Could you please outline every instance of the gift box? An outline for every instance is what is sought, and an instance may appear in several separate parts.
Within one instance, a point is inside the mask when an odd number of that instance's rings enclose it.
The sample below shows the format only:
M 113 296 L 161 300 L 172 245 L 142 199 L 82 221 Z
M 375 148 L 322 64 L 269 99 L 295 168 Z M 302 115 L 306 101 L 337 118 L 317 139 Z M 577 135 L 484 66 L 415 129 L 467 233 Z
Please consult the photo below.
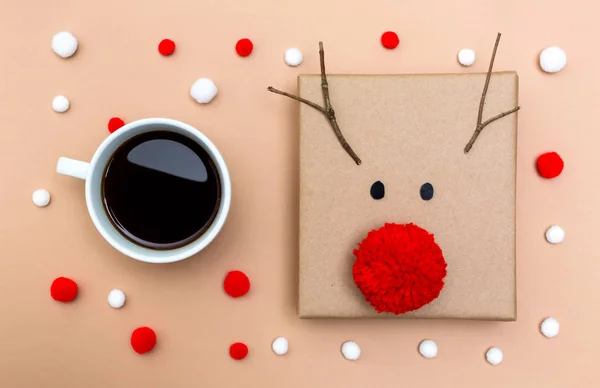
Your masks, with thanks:
M 300 104 L 299 294 L 298 315 L 302 318 L 442 318 L 510 321 L 516 319 L 516 275 L 515 240 L 517 113 L 509 110 L 518 106 L 518 75 L 513 71 L 492 72 L 480 123 L 505 111 L 505 117 L 496 118 L 475 135 L 486 73 L 393 75 L 327 75 L 330 100 L 340 131 L 360 162 L 343 147 L 326 114 L 306 104 Z M 385 224 L 413 225 L 433 236 L 446 264 L 443 286 L 437 297 L 417 309 L 403 313 L 378 311 L 357 284 L 355 270 L 359 245 L 371 231 L 383 228 Z M 323 106 L 321 74 L 298 76 L 298 96 Z M 364 246 L 363 250 L 368 254 L 377 249 Z

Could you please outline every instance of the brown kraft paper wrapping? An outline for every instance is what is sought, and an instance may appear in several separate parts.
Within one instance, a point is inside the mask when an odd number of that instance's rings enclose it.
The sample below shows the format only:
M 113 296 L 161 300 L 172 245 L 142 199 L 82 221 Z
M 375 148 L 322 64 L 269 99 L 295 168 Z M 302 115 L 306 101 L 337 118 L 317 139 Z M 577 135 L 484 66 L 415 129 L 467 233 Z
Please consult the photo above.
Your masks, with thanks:
M 301 318 L 446 318 L 508 321 L 516 319 L 515 233 L 517 112 L 494 122 L 485 128 L 467 155 L 462 151 L 475 130 L 479 105 L 486 73 L 471 74 L 383 75 L 328 75 L 331 102 L 344 136 L 363 162 L 358 167 L 340 145 L 327 119 L 313 108 L 300 103 L 300 191 L 299 298 L 298 313 Z M 437 299 L 415 311 L 399 315 L 377 313 L 358 290 L 352 278 L 353 250 L 371 229 L 380 228 L 385 222 L 414 223 L 434 234 L 448 264 L 444 288 Z M 493 72 L 483 113 L 483 120 L 518 106 L 518 77 L 516 72 Z M 322 104 L 320 75 L 301 75 L 298 79 L 300 97 Z M 375 201 L 370 195 L 370 185 L 379 180 L 385 184 L 385 198 Z M 420 186 L 428 181 L 436 191 L 432 200 L 425 201 L 420 198 Z

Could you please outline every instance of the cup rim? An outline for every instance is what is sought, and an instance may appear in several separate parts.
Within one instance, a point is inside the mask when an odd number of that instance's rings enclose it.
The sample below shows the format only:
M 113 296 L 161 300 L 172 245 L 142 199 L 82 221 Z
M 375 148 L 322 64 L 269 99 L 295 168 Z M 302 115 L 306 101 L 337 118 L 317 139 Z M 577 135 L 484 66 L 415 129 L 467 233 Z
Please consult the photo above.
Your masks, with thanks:
M 227 166 L 220 152 L 211 140 L 199 130 L 188 124 L 177 120 L 166 118 L 145 118 L 128 123 L 108 136 L 95 151 L 90 163 L 90 177 L 94 170 L 106 167 L 98 165 L 98 161 L 103 155 L 106 148 L 114 142 L 126 132 L 144 125 L 162 125 L 179 128 L 190 134 L 198 143 L 207 149 L 213 158 L 220 175 L 222 190 L 221 201 L 218 212 L 208 230 L 197 239 L 182 247 L 173 249 L 171 254 L 158 258 L 142 253 L 146 251 L 155 251 L 129 242 L 127 244 L 122 244 L 111 236 L 106 229 L 95 209 L 92 205 L 93 199 L 91 178 L 86 180 L 85 189 L 86 205 L 91 218 L 94 225 L 104 239 L 114 248 L 123 254 L 139 261 L 150 263 L 171 263 L 186 259 L 201 251 L 214 240 L 222 228 L 228 215 L 231 201 L 231 183 Z M 131 246 L 136 246 L 133 250 Z

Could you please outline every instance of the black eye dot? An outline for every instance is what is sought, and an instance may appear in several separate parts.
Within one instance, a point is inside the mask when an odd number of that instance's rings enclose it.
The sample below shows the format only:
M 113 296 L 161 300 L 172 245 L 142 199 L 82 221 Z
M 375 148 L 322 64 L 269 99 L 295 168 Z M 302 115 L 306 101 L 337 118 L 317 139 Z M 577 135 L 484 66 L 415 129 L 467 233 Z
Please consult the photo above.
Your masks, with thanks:
M 373 199 L 378 200 L 382 199 L 384 197 L 385 193 L 385 188 L 384 184 L 380 181 L 377 181 L 372 184 L 370 191 L 370 195 L 371 195 Z
M 434 189 L 431 183 L 427 182 L 428 183 L 423 184 L 420 189 L 420 195 L 422 199 L 428 201 L 432 199 L 434 195 Z

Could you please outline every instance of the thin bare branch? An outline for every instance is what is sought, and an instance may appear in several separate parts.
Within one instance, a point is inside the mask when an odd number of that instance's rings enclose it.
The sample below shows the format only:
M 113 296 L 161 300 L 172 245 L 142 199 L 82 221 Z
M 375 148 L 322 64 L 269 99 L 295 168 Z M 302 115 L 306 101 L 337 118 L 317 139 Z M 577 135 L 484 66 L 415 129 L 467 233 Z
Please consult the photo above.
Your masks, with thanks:
M 328 111 L 332 109 L 329 94 L 329 88 L 326 75 L 325 63 L 324 54 L 323 43 L 319 41 L 319 54 L 320 60 L 321 78 L 322 94 L 323 94 L 325 110 Z
M 510 110 L 499 114 L 487 120 L 479 126 L 478 126 L 470 140 L 466 145 L 464 150 L 465 154 L 469 152 L 480 133 L 486 126 L 499 119 L 509 115 L 521 109 L 519 106 Z
M 361 165 L 361 160 L 348 143 L 345 139 L 340 129 L 335 116 L 333 109 L 331 109 L 328 114 L 328 118 L 333 129 L 340 143 L 346 152 L 350 155 L 357 165 Z
M 271 92 L 285 96 L 310 106 L 322 113 L 328 120 L 335 134 L 343 148 L 352 158 L 357 165 L 362 164 L 361 160 L 348 143 L 342 133 L 336 118 L 335 112 L 331 104 L 329 93 L 329 87 L 326 76 L 324 54 L 323 43 L 319 42 L 320 69 L 321 71 L 321 86 L 324 102 L 324 107 L 321 106 L 313 102 L 269 86 L 267 90 Z
M 480 101 L 478 112 L 477 123 L 476 128 L 471 138 L 463 150 L 466 155 L 470 151 L 481 132 L 485 127 L 495 121 L 518 111 L 521 108 L 518 106 L 505 112 L 499 114 L 483 122 L 483 112 L 487 93 L 491 77 L 496 54 L 501 36 L 501 33 L 498 33 L 493 50 L 482 94 Z
M 482 122 L 483 110 L 484 110 L 485 100 L 487 93 L 490 81 L 496 54 L 499 43 L 501 37 L 501 33 L 498 33 L 493 50 L 484 86 L 478 112 L 477 126 L 480 126 Z
M 312 107 L 320 112 L 324 114 L 328 114 L 324 108 L 317 104 L 310 101 L 283 91 L 281 91 L 270 86 L 267 89 L 268 91 L 288 97 L 292 99 L 300 102 Z
M 488 125 L 495 121 L 511 114 L 520 110 L 520 106 L 518 106 L 510 110 L 499 114 L 487 120 L 480 125 L 481 129 L 481 130 L 487 126 Z

